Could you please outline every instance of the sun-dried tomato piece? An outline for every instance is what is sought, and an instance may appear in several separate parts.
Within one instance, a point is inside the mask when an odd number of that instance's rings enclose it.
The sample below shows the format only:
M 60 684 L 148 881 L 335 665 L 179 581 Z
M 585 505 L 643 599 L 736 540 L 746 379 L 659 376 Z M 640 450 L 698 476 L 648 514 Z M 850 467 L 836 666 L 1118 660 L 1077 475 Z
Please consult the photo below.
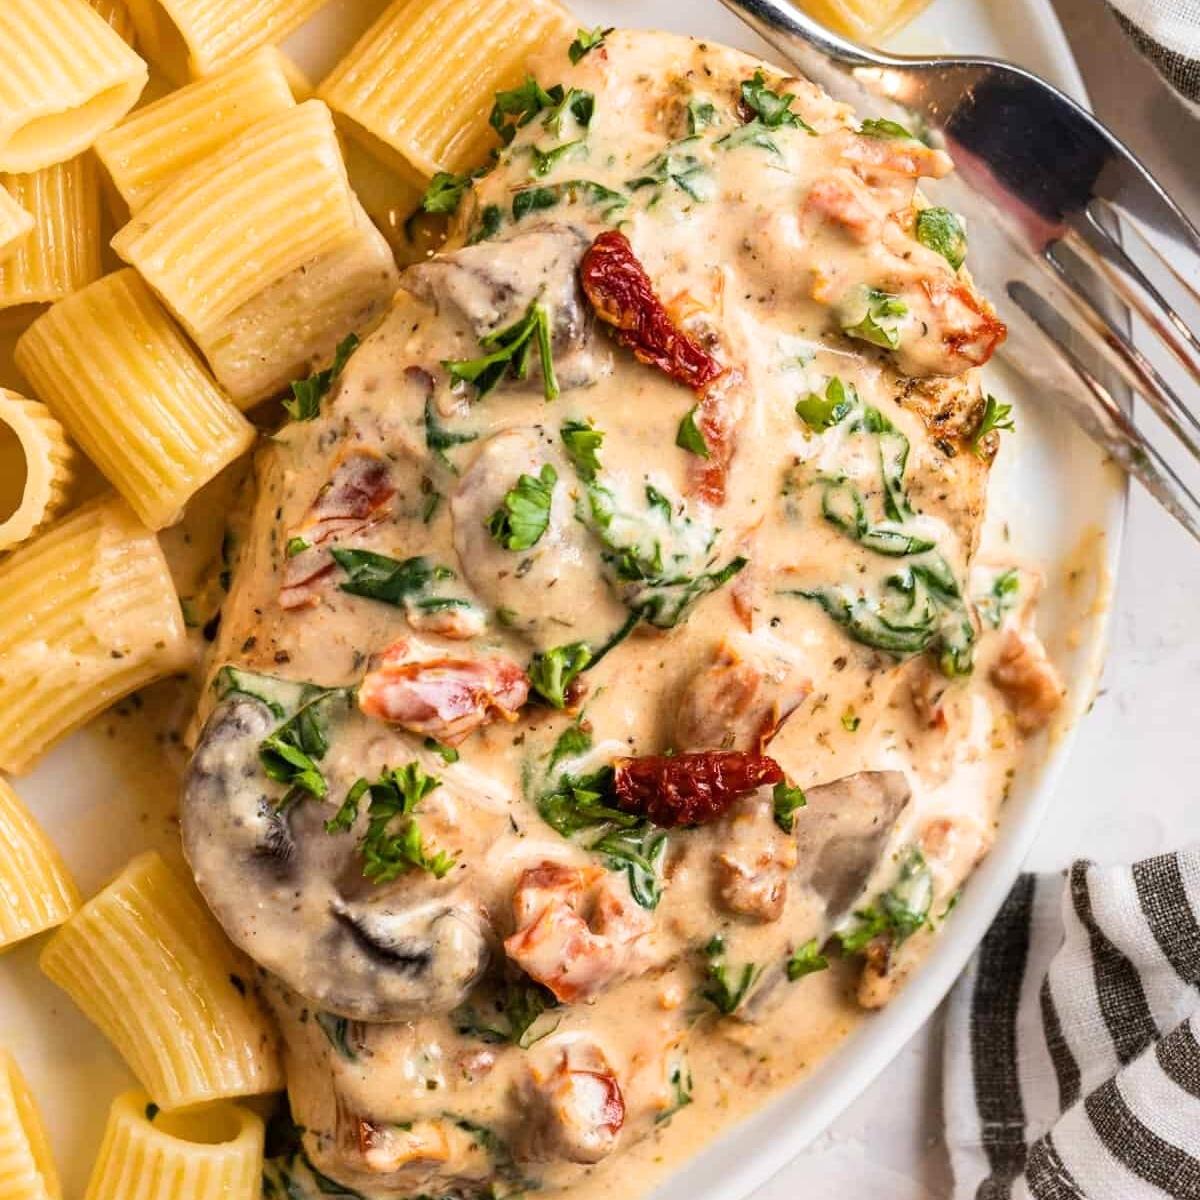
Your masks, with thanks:
M 645 816 L 655 824 L 664 827 L 699 824 L 714 820 L 725 813 L 738 797 L 765 785 L 783 782 L 784 774 L 778 763 L 769 756 L 741 751 L 706 751 L 679 755 L 619 759 L 614 762 L 614 788 L 620 808 Z
M 580 268 L 582 287 L 599 318 L 616 329 L 618 341 L 632 350 L 640 361 L 656 367 L 700 394 L 725 371 L 721 364 L 700 345 L 676 326 L 655 292 L 650 279 L 635 255 L 627 238 L 620 231 L 610 230 L 599 235 L 585 253 Z

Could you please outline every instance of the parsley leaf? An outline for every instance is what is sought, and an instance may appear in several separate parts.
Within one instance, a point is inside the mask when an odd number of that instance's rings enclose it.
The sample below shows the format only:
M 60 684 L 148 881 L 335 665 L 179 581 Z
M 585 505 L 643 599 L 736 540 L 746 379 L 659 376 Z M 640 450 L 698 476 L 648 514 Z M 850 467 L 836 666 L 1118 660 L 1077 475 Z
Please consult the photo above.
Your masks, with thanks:
M 328 750 L 328 738 L 318 710 L 321 704 L 340 689 L 324 689 L 312 687 L 299 710 L 259 744 L 259 759 L 269 779 L 288 785 L 288 790 L 276 806 L 280 810 L 286 809 L 308 795 L 321 800 L 328 794 L 328 784 L 317 764 Z
M 605 436 L 603 432 L 594 428 L 590 422 L 567 420 L 560 428 L 560 434 L 568 456 L 579 477 L 586 482 L 593 482 L 601 466 L 598 455 Z
M 538 477 L 521 473 L 515 486 L 507 492 L 501 505 L 486 522 L 486 526 L 493 539 L 502 547 L 511 551 L 527 551 L 541 539 L 549 525 L 554 486 L 558 477 L 554 467 L 547 462 L 541 469 Z
M 820 953 L 818 941 L 814 938 L 796 948 L 787 960 L 786 971 L 789 981 L 796 981 L 810 974 L 828 969 L 829 965 L 828 959 Z
M 328 368 L 314 373 L 304 380 L 291 382 L 292 398 L 283 400 L 283 406 L 293 419 L 299 421 L 311 421 L 319 415 L 321 402 L 330 390 L 333 384 L 360 343 L 358 336 L 352 333 L 337 345 L 332 363 Z
M 385 768 L 379 780 L 369 784 L 368 828 L 359 847 L 364 860 L 363 876 L 375 883 L 392 882 L 411 867 L 421 868 L 440 880 L 451 870 L 457 859 L 443 851 L 431 851 L 426 847 L 419 827 L 412 815 L 418 804 L 440 785 L 440 780 L 425 773 L 416 761 L 397 769 Z M 399 826 L 393 833 L 393 823 L 400 818 Z
M 759 976 L 760 968 L 752 963 L 746 963 L 739 970 L 730 968 L 725 961 L 725 944 L 723 938 L 716 936 L 705 946 L 704 953 L 708 960 L 706 967 L 706 981 L 700 992 L 702 998 L 707 1001 L 723 1015 L 729 1015 L 735 1012 L 745 1000 Z
M 1013 405 L 1003 404 L 989 393 L 986 398 L 985 407 L 980 423 L 971 440 L 971 446 L 977 453 L 981 452 L 983 439 L 992 431 L 1015 431 L 1015 424 L 1012 418 Z
M 399 606 L 409 598 L 428 589 L 434 582 L 454 578 L 454 572 L 445 567 L 432 565 L 427 557 L 419 556 L 398 560 L 382 554 L 365 550 L 335 548 L 330 551 L 336 563 L 347 572 L 349 579 L 340 585 L 341 591 Z
M 837 376 L 830 378 L 823 396 L 813 391 L 796 402 L 795 413 L 813 430 L 824 430 L 832 427 L 840 422 L 857 406 L 859 399 L 856 389 L 852 383 L 845 383 Z
M 521 319 L 507 328 L 491 333 L 480 339 L 481 348 L 488 352 L 484 356 L 470 360 L 444 360 L 442 364 L 454 379 L 473 384 L 480 399 L 492 391 L 507 374 L 518 379 L 525 379 L 534 343 L 538 348 L 542 372 L 545 400 L 554 400 L 559 394 L 551 350 L 550 321 L 547 309 L 540 301 L 535 300 Z M 427 441 L 428 437 L 428 409 L 427 405 Z
M 597 48 L 603 44 L 607 36 L 613 32 L 615 27 L 606 27 L 598 26 L 590 30 L 580 28 L 577 32 L 577 36 L 568 49 L 568 54 L 572 64 L 576 64 L 592 50 Z
M 703 434 L 696 421 L 698 405 L 688 411 L 679 423 L 675 441 L 676 446 L 705 459 L 710 458 L 710 452 Z
M 555 99 L 555 104 L 547 112 L 542 122 L 543 128 L 550 130 L 557 136 L 561 136 L 563 119 L 569 113 L 581 129 L 589 127 L 594 114 L 595 98 L 592 92 L 583 89 L 571 88 L 563 94 L 561 86 L 557 86 L 549 92 Z
M 514 220 L 519 221 L 530 213 L 553 207 L 565 198 L 572 203 L 580 197 L 590 203 L 609 205 L 601 214 L 602 219 L 608 220 L 611 214 L 628 203 L 627 197 L 594 181 L 586 179 L 571 179 L 539 187 L 527 188 L 516 193 L 512 201 L 512 213 Z
M 424 411 L 425 439 L 427 448 L 446 466 L 452 471 L 457 471 L 445 453 L 448 449 L 475 441 L 479 437 L 478 433 L 451 432 L 440 422 L 433 399 L 429 397 L 426 401 Z
M 436 753 L 447 764 L 453 764 L 459 761 L 460 755 L 456 749 L 442 743 L 431 736 L 424 739 L 423 747 L 432 753 Z
M 370 783 L 364 778 L 358 778 L 348 791 L 344 800 L 333 817 L 326 821 L 324 827 L 327 834 L 347 832 L 351 829 L 357 817 L 362 796 L 367 792 Z
M 532 175 L 540 177 L 549 174 L 560 161 L 582 147 L 584 143 L 582 139 L 575 139 L 546 150 L 541 149 L 535 145 L 530 147 L 533 159 Z
M 575 678 L 593 662 L 593 655 L 590 646 L 583 642 L 577 642 L 535 653 L 528 670 L 533 689 L 552 707 L 562 709 L 566 707 L 566 691 Z
M 796 95 L 792 93 L 777 94 L 767 86 L 765 75 L 761 69 L 756 71 L 752 79 L 741 83 L 741 99 L 746 108 L 756 114 L 756 119 L 766 128 L 794 127 L 802 129 L 811 134 L 816 132 L 789 108 Z
M 475 177 L 473 173 L 461 174 L 439 171 L 433 177 L 422 198 L 421 206 L 424 211 L 430 213 L 452 214 L 457 212 L 464 194 L 471 185 Z
M 300 536 L 294 536 L 288 539 L 285 549 L 285 556 L 289 559 L 295 557 L 304 551 L 310 548 L 310 544 L 307 540 Z
M 908 306 L 898 297 L 874 288 L 861 285 L 853 289 L 841 305 L 842 329 L 847 335 L 886 349 L 897 349 L 900 344 L 899 319 L 908 313 Z
M 544 90 L 532 76 L 527 76 L 526 80 L 517 88 L 497 92 L 489 119 L 490 124 L 504 145 L 511 143 L 518 129 L 528 124 L 542 111 L 553 107 L 563 99 L 563 91 L 560 85 L 550 91 Z
M 915 227 L 916 238 L 922 244 L 945 258 L 956 272 L 965 259 L 967 252 L 967 242 L 964 224 L 958 215 L 945 207 L 927 207 L 918 212 Z
M 873 118 L 862 121 L 858 132 L 863 135 L 879 139 L 888 140 L 892 139 L 917 140 L 914 135 L 907 128 L 892 120 L 879 118 Z
M 773 807 L 775 823 L 783 832 L 790 835 L 794 832 L 795 812 L 807 805 L 807 799 L 803 789 L 788 785 L 786 781 L 780 781 L 773 788 Z

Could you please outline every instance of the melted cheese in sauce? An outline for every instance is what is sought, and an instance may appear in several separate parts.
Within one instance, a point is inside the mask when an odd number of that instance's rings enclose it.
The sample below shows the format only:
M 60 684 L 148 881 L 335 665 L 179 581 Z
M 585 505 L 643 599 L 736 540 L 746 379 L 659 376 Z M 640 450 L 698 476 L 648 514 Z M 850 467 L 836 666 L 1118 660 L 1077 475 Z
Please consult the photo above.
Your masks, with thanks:
M 943 173 L 949 163 L 916 141 L 861 136 L 849 113 L 805 81 L 765 76 L 801 122 L 752 126 L 739 89 L 762 65 L 731 50 L 664 35 L 616 33 L 573 68 L 561 54 L 537 66 L 538 79 L 593 94 L 591 121 L 535 115 L 466 196 L 457 232 L 444 254 L 409 271 L 391 314 L 354 354 L 316 420 L 286 424 L 259 457 L 253 515 L 237 533 L 237 564 L 209 674 L 223 668 L 353 690 L 393 646 L 396 661 L 513 664 L 573 643 L 603 646 L 658 586 L 678 624 L 643 622 L 588 672 L 572 712 L 531 704 L 465 734 L 452 764 L 425 737 L 359 709 L 351 690 L 326 702 L 325 802 L 306 797 L 277 814 L 282 787 L 261 774 L 258 745 L 300 701 L 295 686 L 243 680 L 215 711 L 193 759 L 183 808 L 185 847 L 201 888 L 233 939 L 259 962 L 286 1041 L 292 1106 L 312 1165 L 371 1197 L 515 1190 L 525 1181 L 584 1197 L 642 1186 L 831 1050 L 866 1006 L 882 1004 L 933 935 L 961 882 L 986 850 L 1019 745 L 1011 703 L 1032 703 L 1024 658 L 1003 694 L 988 681 L 1028 610 L 1006 616 L 997 635 L 969 615 L 975 673 L 948 680 L 931 654 L 900 658 L 851 638 L 812 595 L 831 588 L 878 601 L 898 572 L 932 552 L 965 598 L 996 435 L 974 448 L 984 404 L 974 366 L 990 353 L 996 323 L 967 280 L 913 236 L 916 176 Z M 757 746 L 770 733 L 769 753 L 810 797 L 789 836 L 775 819 L 770 788 L 745 796 L 721 821 L 668 834 L 656 908 L 638 903 L 627 871 L 543 821 L 537 803 L 565 771 L 578 776 L 621 757 Z M 597 234 L 618 222 L 676 323 L 729 369 L 703 400 L 628 352 L 594 324 L 576 283 L 579 258 Z M 416 809 L 423 843 L 457 859 L 443 880 L 415 868 L 382 885 L 361 877 L 366 798 L 351 832 L 324 831 L 352 783 L 413 762 L 441 782 Z M 927 922 L 903 941 L 880 939 L 867 957 L 789 982 L 785 962 L 895 884 L 917 847 L 928 869 Z M 529 376 L 479 398 L 443 365 L 481 356 L 481 338 L 518 322 L 537 300 L 548 310 L 560 396 L 546 401 L 536 352 Z M 454 572 L 398 606 L 346 592 L 331 547 L 415 558 Z M 555 477 L 546 532 L 527 550 L 503 549 L 486 525 L 518 480 L 551 466 Z M 514 962 L 580 997 L 542 1014 L 519 1046 L 496 1040 L 505 988 L 525 986 Z M 676 614 L 681 589 L 621 577 L 614 547 L 664 559 L 662 576 L 696 578 L 745 559 L 741 570 Z M 864 287 L 903 298 L 898 350 L 877 349 L 842 332 L 865 316 Z M 598 477 L 611 511 L 601 524 L 560 433 L 566 421 L 603 431 Z M 861 543 L 835 507 L 858 488 L 866 523 L 934 547 L 895 557 Z M 676 445 L 680 424 L 699 402 L 713 458 L 730 457 L 722 497 L 707 488 L 712 464 Z M 824 432 L 799 419 L 796 403 L 839 382 L 852 411 Z M 721 1017 L 703 995 L 720 963 L 733 984 L 751 963 L 754 986 L 736 1013 Z M 550 766 L 557 739 L 579 722 L 588 747 Z M 887 490 L 899 481 L 911 512 L 887 521 Z

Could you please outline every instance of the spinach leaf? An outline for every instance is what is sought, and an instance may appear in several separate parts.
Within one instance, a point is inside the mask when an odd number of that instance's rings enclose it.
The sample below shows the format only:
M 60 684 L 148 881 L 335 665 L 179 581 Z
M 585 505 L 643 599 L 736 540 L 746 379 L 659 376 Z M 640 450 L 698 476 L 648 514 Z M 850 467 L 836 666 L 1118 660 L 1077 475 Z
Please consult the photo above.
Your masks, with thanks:
M 521 320 L 508 327 L 480 338 L 480 347 L 487 352 L 479 358 L 468 360 L 444 360 L 442 365 L 454 379 L 473 384 L 480 399 L 497 386 L 506 375 L 522 380 L 526 377 L 533 346 L 538 346 L 545 398 L 549 402 L 560 394 L 551 354 L 550 320 L 546 307 L 535 299 Z M 427 438 L 428 434 L 428 412 L 427 408 Z
M 782 780 L 773 787 L 773 808 L 775 824 L 785 833 L 791 835 L 794 831 L 795 813 L 807 804 L 806 795 L 801 788 L 791 786 Z
M 847 335 L 886 349 L 897 349 L 901 343 L 900 319 L 908 313 L 908 306 L 898 297 L 875 288 L 860 285 L 851 290 L 840 306 L 842 330 Z
M 837 425 L 859 404 L 859 397 L 853 383 L 845 383 L 837 376 L 830 378 L 823 395 L 815 392 L 810 392 L 795 403 L 795 412 L 811 429 L 821 431 Z
M 583 642 L 577 642 L 535 653 L 528 671 L 534 691 L 553 707 L 561 710 L 566 707 L 566 692 L 573 680 L 594 661 L 590 646 Z
M 476 173 L 456 174 L 439 170 L 433 177 L 426 189 L 421 202 L 422 209 L 427 213 L 452 214 L 457 212 L 464 194 L 471 185 Z
M 918 140 L 907 128 L 892 120 L 879 118 L 873 118 L 862 121 L 858 132 L 863 135 L 883 140 Z
M 598 456 L 605 436 L 603 432 L 594 428 L 590 422 L 567 420 L 560 428 L 560 434 L 568 456 L 580 479 L 586 482 L 593 482 L 602 465 Z
M 358 1056 L 347 1040 L 350 1022 L 347 1018 L 323 1011 L 317 1011 L 314 1016 L 316 1023 L 325 1035 L 330 1044 L 339 1056 L 347 1061 L 353 1062 L 358 1060 Z
M 999 628 L 1007 614 L 1016 606 L 1020 590 L 1020 578 L 1018 568 L 1010 568 L 996 576 L 987 595 L 976 600 L 976 607 L 983 621 L 992 628 Z
M 449 431 L 440 421 L 433 400 L 430 396 L 426 401 L 424 411 L 425 439 L 427 448 L 446 466 L 453 472 L 457 470 L 446 454 L 447 450 L 460 445 L 468 444 L 478 439 L 479 434 L 474 432 L 466 433 Z
M 761 968 L 752 963 L 744 963 L 740 969 L 733 969 L 725 962 L 725 945 L 723 937 L 715 936 L 705 947 L 704 954 L 708 961 L 705 970 L 705 982 L 700 991 L 701 997 L 709 1003 L 722 1015 L 732 1015 L 746 999 L 761 973 Z
M 923 245 L 944 257 L 956 272 L 965 259 L 967 251 L 965 228 L 961 219 L 952 211 L 943 207 L 927 207 L 918 213 L 915 229 L 917 240 Z
M 854 913 L 853 923 L 836 934 L 844 951 L 851 954 L 862 953 L 871 942 L 880 937 L 888 937 L 898 946 L 927 924 L 933 897 L 933 883 L 932 874 L 919 848 L 911 847 L 902 865 L 896 883 L 880 895 L 876 903 Z
M 667 846 L 667 833 L 645 822 L 640 822 L 635 826 L 611 829 L 589 845 L 589 849 L 606 857 L 610 870 L 625 870 L 633 898 L 641 907 L 651 910 L 657 907 L 662 895 L 661 872 Z
M 340 589 L 350 594 L 372 599 L 399 606 L 414 596 L 424 592 L 435 582 L 454 578 L 454 572 L 448 568 L 434 565 L 424 555 L 398 560 L 382 554 L 366 550 L 333 548 L 331 554 L 335 561 L 348 575 L 348 580 L 340 585 Z
M 810 974 L 828 969 L 828 959 L 820 953 L 818 941 L 814 938 L 796 948 L 787 960 L 786 967 L 787 979 L 794 982 Z
M 710 459 L 710 451 L 702 431 L 697 424 L 696 416 L 698 408 L 698 404 L 688 411 L 679 423 L 675 441 L 676 446 L 705 459 Z

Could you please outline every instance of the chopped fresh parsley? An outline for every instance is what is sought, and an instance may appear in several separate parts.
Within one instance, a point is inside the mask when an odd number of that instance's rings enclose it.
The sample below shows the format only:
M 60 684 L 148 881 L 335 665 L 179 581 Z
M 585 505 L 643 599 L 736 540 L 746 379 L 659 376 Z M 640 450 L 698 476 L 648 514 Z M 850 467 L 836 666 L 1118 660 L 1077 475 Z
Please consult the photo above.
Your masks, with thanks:
M 368 791 L 369 783 L 366 778 L 359 778 L 351 787 L 334 816 L 326 821 L 324 827 L 327 834 L 347 832 L 352 828 L 358 814 L 361 798 Z
M 475 173 L 456 174 L 439 170 L 433 177 L 422 198 L 421 207 L 425 212 L 440 214 L 453 214 L 457 212 L 463 196 L 475 178 Z
M 845 952 L 852 954 L 862 953 L 875 938 L 888 937 L 898 946 L 927 924 L 933 897 L 932 874 L 920 850 L 912 846 L 903 862 L 896 883 L 880 895 L 876 903 L 854 913 L 854 924 L 838 932 L 837 936 Z
M 314 1019 L 339 1057 L 347 1061 L 356 1062 L 359 1056 L 347 1041 L 350 1022 L 346 1017 L 323 1011 L 317 1011 L 314 1015 Z
M 971 440 L 972 447 L 977 453 L 981 452 L 983 439 L 994 430 L 998 432 L 1015 430 L 1015 424 L 1012 418 L 1013 405 L 1001 403 L 989 393 L 986 398 L 984 411 L 979 425 Z
M 454 578 L 454 572 L 448 568 L 434 565 L 424 555 L 398 560 L 382 554 L 365 550 L 334 548 L 331 553 L 335 561 L 350 577 L 340 585 L 341 590 L 351 594 L 399 606 L 409 599 L 427 590 L 435 582 Z
M 815 132 L 789 107 L 796 96 L 792 93 L 777 93 L 769 88 L 764 74 L 761 69 L 756 71 L 752 79 L 743 81 L 740 89 L 742 102 L 748 110 L 755 114 L 755 119 L 768 129 L 787 127 L 800 128 L 811 134 Z
M 285 556 L 289 559 L 295 557 L 310 548 L 310 544 L 307 540 L 300 536 L 294 536 L 288 539 L 285 549 Z
M 604 439 L 604 433 L 596 428 L 589 422 L 567 420 L 560 428 L 560 435 L 569 458 L 580 478 L 586 482 L 593 482 L 601 466 L 598 455 Z
M 842 329 L 847 335 L 886 349 L 897 349 L 900 344 L 900 321 L 908 312 L 908 305 L 896 296 L 865 285 L 860 285 L 851 291 L 841 304 Z
M 667 847 L 667 832 L 644 822 L 639 822 L 635 827 L 612 829 L 590 844 L 588 849 L 607 857 L 609 869 L 614 871 L 625 870 L 633 898 L 641 907 L 651 910 L 657 907 L 662 895 L 661 871 Z
M 368 827 L 360 845 L 364 877 L 376 883 L 392 882 L 411 867 L 420 868 L 441 880 L 453 867 L 457 858 L 443 851 L 431 851 L 425 844 L 419 827 L 412 814 L 420 802 L 440 785 L 440 780 L 425 773 L 415 760 L 400 768 L 385 769 L 378 780 L 369 784 Z
M 454 748 L 442 743 L 431 736 L 424 739 L 423 748 L 438 755 L 448 765 L 456 763 L 460 760 L 460 753 Z
M 942 256 L 956 272 L 965 259 L 967 252 L 967 242 L 964 224 L 959 216 L 945 207 L 927 207 L 918 213 L 915 228 L 917 240 L 926 247 Z
M 518 88 L 497 92 L 488 122 L 505 145 L 511 143 L 518 129 L 528 124 L 540 113 L 547 109 L 551 109 L 564 98 L 561 86 L 549 91 L 544 90 L 532 76 L 528 76 Z
M 564 95 L 560 86 L 551 89 L 550 94 L 556 98 L 555 104 L 547 112 L 542 122 L 543 127 L 551 131 L 561 138 L 563 118 L 569 113 L 580 128 L 589 128 L 594 113 L 595 101 L 593 93 L 584 89 L 570 88 Z
M 701 998 L 708 1002 L 722 1015 L 732 1015 L 747 998 L 760 974 L 760 968 L 752 963 L 746 963 L 739 969 L 730 968 L 725 960 L 725 944 L 723 938 L 716 936 L 704 947 L 704 954 L 707 959 L 705 970 L 705 982 L 700 991 Z
M 548 463 L 543 465 L 537 477 L 521 473 L 514 487 L 507 492 L 500 506 L 486 521 L 486 527 L 497 544 L 510 551 L 523 551 L 532 548 L 543 536 L 549 524 L 554 489 L 558 476 L 554 467 Z
M 709 448 L 696 419 L 698 404 L 688 411 L 679 423 L 676 436 L 675 443 L 678 447 L 706 459 L 710 458 Z
M 859 399 L 856 389 L 852 383 L 845 383 L 837 376 L 830 378 L 823 395 L 812 391 L 796 402 L 795 413 L 813 430 L 824 430 L 837 425 L 858 405 Z
M 550 319 L 547 309 L 540 301 L 535 300 L 521 319 L 509 327 L 487 335 L 480 340 L 481 348 L 488 353 L 478 358 L 469 360 L 444 360 L 442 364 L 454 379 L 474 385 L 480 399 L 492 391 L 507 374 L 519 380 L 526 378 L 533 347 L 538 345 L 545 399 L 554 400 L 559 394 L 551 350 Z M 428 437 L 428 407 L 426 412 Z
M 660 189 L 651 202 L 656 203 L 667 185 L 673 186 L 695 201 L 703 202 L 709 198 L 708 172 L 702 161 L 693 154 L 679 149 L 693 140 L 689 138 L 655 157 L 645 168 L 646 173 L 627 182 L 628 188 L 633 192 L 650 186 Z
M 611 214 L 629 203 L 627 197 L 594 181 L 586 179 L 571 179 L 542 186 L 527 188 L 516 193 L 513 198 L 511 208 L 513 219 L 519 221 L 530 213 L 553 207 L 565 198 L 572 202 L 580 196 L 588 202 L 607 206 L 601 214 L 602 219 L 608 220 Z
M 669 1107 L 654 1117 L 655 1124 L 664 1123 L 683 1108 L 691 1104 L 693 1100 L 693 1077 L 685 1061 L 675 1062 L 668 1079 L 675 1093 Z
M 337 345 L 332 363 L 329 367 L 311 374 L 307 379 L 291 382 L 292 398 L 283 400 L 283 406 L 293 419 L 299 421 L 311 421 L 319 415 L 321 402 L 327 394 L 360 343 L 358 336 L 352 333 Z
M 530 146 L 533 159 L 532 174 L 537 177 L 543 177 L 551 172 L 558 163 L 576 151 L 584 147 L 583 139 L 575 139 L 551 148 L 547 150 L 543 150 L 536 146 Z
M 598 26 L 590 30 L 580 28 L 574 41 L 569 45 L 568 52 L 569 58 L 572 64 L 576 64 L 591 51 L 597 48 L 603 44 L 607 36 L 613 32 L 614 27 L 606 27 Z
M 794 832 L 795 815 L 798 810 L 806 806 L 807 800 L 805 793 L 801 788 L 791 786 L 782 780 L 773 787 L 773 809 L 775 823 L 783 832 L 790 835 Z
M 892 120 L 879 118 L 872 118 L 862 121 L 858 132 L 866 136 L 886 140 L 896 139 L 911 140 L 917 140 L 913 134 L 904 126 Z
M 259 744 L 259 759 L 269 779 L 288 785 L 288 789 L 276 807 L 282 811 L 308 796 L 321 800 L 328 794 L 328 785 L 318 765 L 328 749 L 328 739 L 319 709 L 323 702 L 340 691 L 315 687 L 305 688 L 301 705 L 295 713 Z
M 818 941 L 814 938 L 796 948 L 787 960 L 786 967 L 787 979 L 794 982 L 810 974 L 826 970 L 829 965 L 828 959 L 820 953 Z
M 583 642 L 576 642 L 535 653 L 529 668 L 529 675 L 533 688 L 545 702 L 558 709 L 566 708 L 566 691 L 576 677 L 593 662 L 593 654 L 589 645 Z
M 976 600 L 976 607 L 982 620 L 992 628 L 999 628 L 1005 617 L 1016 605 L 1020 590 L 1020 578 L 1018 568 L 1010 568 L 996 576 L 987 595 Z
M 468 433 L 449 431 L 439 420 L 433 398 L 429 397 L 426 401 L 424 411 L 425 440 L 427 448 L 446 466 L 452 471 L 456 470 L 445 452 L 449 449 L 475 441 L 480 434 L 474 432 Z

